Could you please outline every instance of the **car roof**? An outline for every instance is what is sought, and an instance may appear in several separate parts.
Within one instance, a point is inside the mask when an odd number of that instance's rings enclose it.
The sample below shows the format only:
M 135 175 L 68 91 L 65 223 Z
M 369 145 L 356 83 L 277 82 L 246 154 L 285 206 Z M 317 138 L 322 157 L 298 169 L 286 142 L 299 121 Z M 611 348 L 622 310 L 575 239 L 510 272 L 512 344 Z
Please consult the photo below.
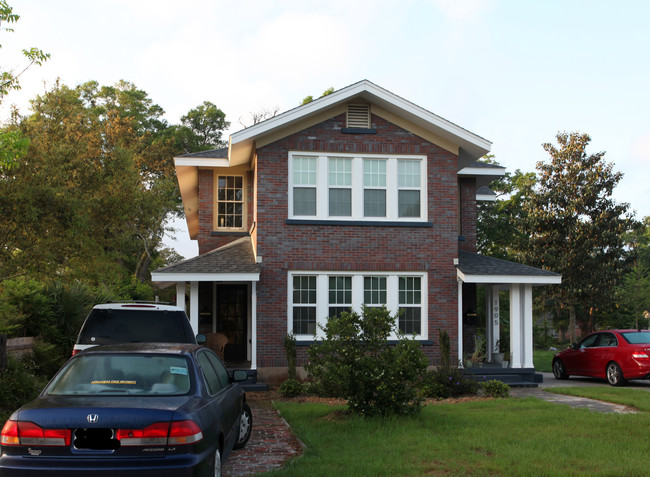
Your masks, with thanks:
M 145 354 L 149 353 L 154 354 L 188 354 L 201 346 L 196 344 L 176 343 L 127 343 L 125 344 L 95 346 L 79 352 L 78 355 L 99 354 L 140 353 Z
M 180 311 L 184 311 L 182 307 L 171 305 L 166 303 L 150 302 L 107 302 L 109 303 L 98 304 L 93 307 L 93 309 L 135 309 L 144 311 L 151 310 Z

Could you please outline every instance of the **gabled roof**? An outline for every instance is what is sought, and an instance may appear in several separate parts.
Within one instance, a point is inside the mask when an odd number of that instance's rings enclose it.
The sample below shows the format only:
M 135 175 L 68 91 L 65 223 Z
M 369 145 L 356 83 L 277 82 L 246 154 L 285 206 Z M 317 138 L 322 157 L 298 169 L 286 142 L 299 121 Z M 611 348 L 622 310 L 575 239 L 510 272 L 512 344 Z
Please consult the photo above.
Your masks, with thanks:
M 459 251 L 459 262 L 457 268 L 457 275 L 464 283 L 503 284 L 511 284 L 515 283 L 540 285 L 557 284 L 561 284 L 561 275 L 553 272 L 512 262 L 463 251 Z
M 361 100 L 370 103 L 373 112 L 393 122 L 398 119 L 407 123 L 405 128 L 417 133 L 421 131 L 438 137 L 442 143 L 453 145 L 457 148 L 455 152 L 461 156 L 467 155 L 468 159 L 475 160 L 490 152 L 491 142 L 437 115 L 386 90 L 367 80 L 362 80 L 328 95 L 259 123 L 231 135 L 229 155 L 231 165 L 245 163 L 250 159 L 254 148 L 298 131 L 310 125 L 315 124 L 343 111 L 346 104 L 355 100 Z
M 157 282 L 210 281 L 259 281 L 259 277 L 261 266 L 256 260 L 250 237 L 243 237 L 228 244 L 209 252 L 168 266 L 152 272 L 152 281 Z

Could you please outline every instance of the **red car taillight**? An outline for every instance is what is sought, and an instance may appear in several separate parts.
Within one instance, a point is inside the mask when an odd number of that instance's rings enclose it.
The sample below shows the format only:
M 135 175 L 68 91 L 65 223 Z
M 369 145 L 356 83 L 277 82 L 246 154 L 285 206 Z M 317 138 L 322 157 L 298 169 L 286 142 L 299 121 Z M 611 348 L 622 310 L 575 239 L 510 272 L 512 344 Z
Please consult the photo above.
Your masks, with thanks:
M 649 357 L 647 353 L 639 351 L 637 351 L 632 353 L 632 357 L 636 359 L 648 359 Z
M 0 444 L 8 446 L 69 446 L 71 439 L 71 429 L 44 429 L 37 425 L 31 422 L 23 422 L 8 420 L 1 431 Z
M 201 430 L 197 424 L 189 419 L 184 421 L 173 421 L 171 424 L 167 423 L 155 423 L 143 429 L 121 429 L 117 430 L 116 437 L 120 442 L 122 446 L 140 446 L 163 445 L 179 445 L 195 443 L 201 440 L 203 436 Z

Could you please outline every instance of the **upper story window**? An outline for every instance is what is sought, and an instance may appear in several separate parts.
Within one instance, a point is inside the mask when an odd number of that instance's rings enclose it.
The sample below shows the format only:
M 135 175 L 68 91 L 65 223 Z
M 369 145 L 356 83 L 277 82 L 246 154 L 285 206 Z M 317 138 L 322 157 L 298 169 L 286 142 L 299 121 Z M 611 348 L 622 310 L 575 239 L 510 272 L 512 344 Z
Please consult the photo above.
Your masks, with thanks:
M 226 175 L 219 175 L 217 181 L 217 228 L 235 228 L 239 229 L 244 227 L 244 183 L 243 176 Z
M 296 152 L 289 152 L 289 219 L 343 220 L 358 221 L 386 221 L 423 222 L 427 220 L 426 195 L 427 191 L 426 176 L 426 156 L 357 155 L 349 154 L 311 154 Z

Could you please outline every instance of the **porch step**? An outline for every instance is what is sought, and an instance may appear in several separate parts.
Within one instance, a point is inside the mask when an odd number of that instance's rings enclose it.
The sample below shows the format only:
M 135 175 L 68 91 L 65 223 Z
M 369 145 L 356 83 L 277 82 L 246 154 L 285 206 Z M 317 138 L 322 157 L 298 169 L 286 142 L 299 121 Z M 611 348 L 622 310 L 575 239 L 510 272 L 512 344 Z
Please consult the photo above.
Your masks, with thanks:
M 503 368 L 489 365 L 479 368 L 464 368 L 463 374 L 479 382 L 483 382 L 491 380 L 498 380 L 503 382 L 512 387 L 538 387 L 538 384 L 543 382 L 543 375 L 535 372 L 535 368 Z

